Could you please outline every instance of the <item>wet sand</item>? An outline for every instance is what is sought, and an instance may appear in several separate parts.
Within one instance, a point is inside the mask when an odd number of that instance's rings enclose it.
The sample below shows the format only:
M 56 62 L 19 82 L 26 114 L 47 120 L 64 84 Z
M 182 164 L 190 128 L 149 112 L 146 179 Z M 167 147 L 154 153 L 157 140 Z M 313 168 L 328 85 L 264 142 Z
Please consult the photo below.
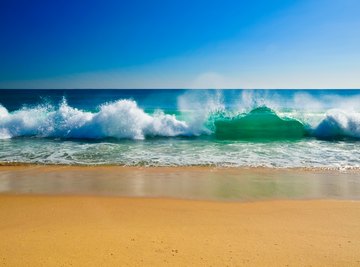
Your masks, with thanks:
M 95 167 L 40 165 L 21 165 L 17 166 L 0 166 L 0 193 L 15 194 L 81 195 L 123 196 L 130 197 L 159 197 L 189 199 L 230 201 L 246 201 L 284 199 L 360 199 L 360 170 L 344 172 L 329 170 L 314 169 L 310 170 L 298 169 L 238 168 L 190 167 L 158 167 L 150 168 L 114 166 L 99 166 Z
M 0 166 L 0 265 L 9 266 L 360 266 L 360 200 L 359 175 L 357 171 L 346 173 L 322 170 L 223 169 L 202 168 L 149 168 L 103 167 L 35 166 Z

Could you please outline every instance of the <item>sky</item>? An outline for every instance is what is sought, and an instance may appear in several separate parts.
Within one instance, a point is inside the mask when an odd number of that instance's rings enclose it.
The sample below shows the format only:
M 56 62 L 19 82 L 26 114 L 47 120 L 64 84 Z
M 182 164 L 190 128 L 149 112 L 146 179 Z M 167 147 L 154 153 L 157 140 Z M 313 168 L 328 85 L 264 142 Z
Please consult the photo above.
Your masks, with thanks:
M 0 88 L 49 88 L 246 88 L 360 88 L 360 1 L 356 0 L 192 0 L 133 0 L 129 1 L 115 0 L 66 0 L 62 1 L 44 0 L 0 0 Z

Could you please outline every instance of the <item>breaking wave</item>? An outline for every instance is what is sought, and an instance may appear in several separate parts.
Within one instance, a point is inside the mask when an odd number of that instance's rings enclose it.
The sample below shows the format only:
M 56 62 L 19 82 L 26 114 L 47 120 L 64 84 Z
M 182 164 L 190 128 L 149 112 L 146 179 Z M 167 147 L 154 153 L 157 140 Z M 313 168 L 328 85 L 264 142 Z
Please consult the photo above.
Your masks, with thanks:
M 189 135 L 187 122 L 177 120 L 175 116 L 158 111 L 151 115 L 146 113 L 138 107 L 136 102 L 129 100 L 120 100 L 115 102 L 102 105 L 97 113 L 88 112 L 73 108 L 63 101 L 58 108 L 51 106 L 39 106 L 31 109 L 26 108 L 10 113 L 5 108 L 0 105 L 0 139 L 24 136 L 74 138 L 94 139 L 109 138 L 114 138 L 143 139 L 147 136 L 170 136 Z
M 184 115 L 179 116 L 167 114 L 160 110 L 148 113 L 139 107 L 135 101 L 125 99 L 101 105 L 95 113 L 70 107 L 64 99 L 59 105 L 41 105 L 31 108 L 24 108 L 11 112 L 4 107 L 0 105 L 0 139 L 4 139 L 25 136 L 86 139 L 98 139 L 109 138 L 141 140 L 150 137 L 202 136 L 206 135 L 217 139 L 230 140 L 255 139 L 289 139 L 311 137 L 322 139 L 360 138 L 360 113 L 337 110 L 331 110 L 322 114 L 316 114 L 317 121 L 311 120 L 315 115 L 308 112 L 301 114 L 294 112 L 283 113 L 275 111 L 266 106 L 257 107 L 248 112 L 241 113 L 227 110 L 217 105 L 212 109 L 206 108 L 204 112 L 200 114 L 199 109 Z
M 249 113 L 229 118 L 224 117 L 220 118 L 215 121 L 215 134 L 218 139 L 294 139 L 301 138 L 306 135 L 306 128 L 304 124 L 298 120 L 286 117 L 282 118 L 277 115 L 274 111 L 267 107 L 259 107 L 249 112 Z

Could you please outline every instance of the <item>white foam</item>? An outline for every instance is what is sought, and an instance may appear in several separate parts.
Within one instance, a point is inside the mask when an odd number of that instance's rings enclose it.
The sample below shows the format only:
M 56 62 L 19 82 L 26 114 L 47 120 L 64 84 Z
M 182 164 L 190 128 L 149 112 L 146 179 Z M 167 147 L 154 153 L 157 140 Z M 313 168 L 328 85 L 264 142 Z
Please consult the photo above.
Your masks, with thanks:
M 336 109 L 334 109 L 327 112 L 325 117 L 317 127 L 315 131 L 316 136 L 328 138 L 340 136 L 351 137 L 356 138 L 360 138 L 360 113 L 354 112 L 348 112 Z
M 143 139 L 147 136 L 164 136 L 193 135 L 186 122 L 178 120 L 172 115 L 165 114 L 160 110 L 151 115 L 146 113 L 138 107 L 135 101 L 127 100 L 120 100 L 115 102 L 102 105 L 99 111 L 95 113 L 88 112 L 73 108 L 67 105 L 66 101 L 63 101 L 58 109 L 52 106 L 38 106 L 34 108 L 24 108 L 14 112 L 9 113 L 4 107 L 0 106 L 0 138 L 2 139 L 20 136 L 59 137 L 68 138 L 103 138 L 108 137 L 138 139 Z

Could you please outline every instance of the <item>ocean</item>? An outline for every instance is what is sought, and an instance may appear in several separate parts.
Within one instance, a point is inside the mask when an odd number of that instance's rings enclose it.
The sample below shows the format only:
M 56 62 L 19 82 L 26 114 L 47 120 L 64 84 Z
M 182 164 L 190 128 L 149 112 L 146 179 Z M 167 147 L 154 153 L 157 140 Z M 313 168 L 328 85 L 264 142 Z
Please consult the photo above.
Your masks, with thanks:
M 95 165 L 153 166 L 196 166 L 241 167 L 302 168 L 351 169 L 360 168 L 360 90 L 161 90 L 157 89 L 135 90 L 81 89 L 83 90 L 0 90 L 0 164 L 21 164 L 25 163 L 40 164 Z

